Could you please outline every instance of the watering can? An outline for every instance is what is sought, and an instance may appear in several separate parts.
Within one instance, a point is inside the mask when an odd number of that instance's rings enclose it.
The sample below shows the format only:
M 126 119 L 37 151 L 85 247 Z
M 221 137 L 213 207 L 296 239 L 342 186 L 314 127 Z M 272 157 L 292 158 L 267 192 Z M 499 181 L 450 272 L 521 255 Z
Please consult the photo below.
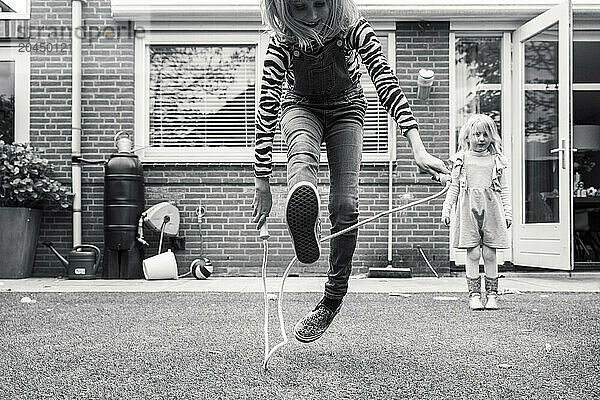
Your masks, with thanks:
M 100 249 L 93 245 L 85 244 L 76 246 L 69 253 L 67 261 L 53 246 L 53 242 L 43 242 L 42 244 L 48 247 L 59 259 L 64 266 L 69 279 L 95 279 L 97 270 L 100 263 Z

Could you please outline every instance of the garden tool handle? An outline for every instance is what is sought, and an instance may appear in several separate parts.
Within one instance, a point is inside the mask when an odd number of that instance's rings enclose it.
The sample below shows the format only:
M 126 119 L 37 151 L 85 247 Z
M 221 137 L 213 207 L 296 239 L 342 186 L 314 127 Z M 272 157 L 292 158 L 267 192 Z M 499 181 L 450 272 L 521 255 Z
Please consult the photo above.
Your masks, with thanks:
M 260 229 L 259 234 L 259 238 L 262 240 L 268 240 L 270 237 L 269 231 L 268 231 L 266 222 L 265 222 Z
M 95 252 L 96 256 L 96 261 L 94 265 L 94 271 L 96 271 L 99 266 L 101 259 L 101 252 L 99 248 L 97 246 L 89 244 L 84 244 L 76 246 L 72 250 L 77 251 L 80 249 L 91 249 Z
M 438 182 L 439 182 L 444 186 L 446 186 L 450 184 L 451 180 L 451 175 L 447 174 L 440 174 L 438 177 Z

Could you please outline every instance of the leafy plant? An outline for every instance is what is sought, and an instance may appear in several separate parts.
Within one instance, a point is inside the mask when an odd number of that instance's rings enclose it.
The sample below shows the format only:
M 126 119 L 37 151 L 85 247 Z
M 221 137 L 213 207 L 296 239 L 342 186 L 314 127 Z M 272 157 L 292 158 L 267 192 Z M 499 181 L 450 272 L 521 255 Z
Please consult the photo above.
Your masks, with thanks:
M 53 168 L 46 159 L 42 159 L 38 154 L 37 150 L 28 144 L 8 144 L 0 139 L 0 206 L 5 207 L 52 208 L 68 209 L 72 204 L 73 194 L 58 181 L 52 178 Z

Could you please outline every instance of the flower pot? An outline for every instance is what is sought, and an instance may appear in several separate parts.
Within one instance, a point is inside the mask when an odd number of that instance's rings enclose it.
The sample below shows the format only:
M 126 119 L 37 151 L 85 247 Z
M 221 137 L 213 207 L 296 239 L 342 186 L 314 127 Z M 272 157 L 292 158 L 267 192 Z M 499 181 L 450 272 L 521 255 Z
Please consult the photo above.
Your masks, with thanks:
M 42 214 L 41 210 L 28 208 L 16 207 L 0 207 L 0 279 L 11 279 L 26 278 L 32 275 L 33 264 L 38 240 L 40 223 Z

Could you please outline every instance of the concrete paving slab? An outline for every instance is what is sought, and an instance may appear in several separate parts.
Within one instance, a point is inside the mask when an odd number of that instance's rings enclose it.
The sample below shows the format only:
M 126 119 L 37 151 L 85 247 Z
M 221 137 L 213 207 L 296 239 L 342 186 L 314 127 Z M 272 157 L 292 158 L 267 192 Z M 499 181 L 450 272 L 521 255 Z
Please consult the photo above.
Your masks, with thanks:
M 191 278 L 183 278 L 176 280 L 157 280 L 149 281 L 144 279 L 132 280 L 75 280 L 51 278 L 31 278 L 11 280 L 0 280 L 0 291 L 25 292 L 247 292 L 263 292 L 262 279 L 259 277 L 212 277 L 206 280 L 199 280 Z M 510 292 L 600 292 L 600 273 L 593 272 L 577 273 L 548 272 L 544 273 L 503 273 L 500 282 L 500 290 Z M 352 276 L 349 285 L 349 293 L 433 293 L 437 292 L 460 293 L 466 292 L 465 277 L 448 277 L 436 278 L 432 277 L 394 278 L 387 279 L 369 278 L 363 275 Z M 284 292 L 322 292 L 327 277 L 289 277 L 285 283 Z M 279 292 L 281 284 L 281 277 L 268 277 L 267 282 L 268 292 Z

